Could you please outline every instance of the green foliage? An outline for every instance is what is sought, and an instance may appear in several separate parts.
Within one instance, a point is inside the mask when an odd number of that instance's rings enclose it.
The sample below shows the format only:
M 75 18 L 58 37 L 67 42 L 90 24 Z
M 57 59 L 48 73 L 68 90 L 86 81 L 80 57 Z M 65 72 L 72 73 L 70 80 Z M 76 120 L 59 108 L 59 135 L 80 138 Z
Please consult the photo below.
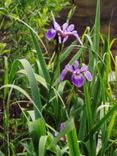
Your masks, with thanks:
M 29 133 L 30 133 L 33 140 L 33 143 L 36 150 L 38 149 L 38 146 L 40 137 L 46 135 L 46 130 L 44 121 L 42 119 L 38 119 L 32 122 L 29 122 Z
M 3 31 L 2 35 L 4 39 L 4 41 L 2 42 L 6 43 L 7 47 L 9 47 L 10 51 L 8 50 L 4 50 L 4 54 L 11 52 L 10 53 L 9 60 L 11 63 L 14 59 L 15 58 L 20 58 L 25 57 L 31 61 L 35 61 L 35 57 L 37 57 L 33 54 L 32 53 L 32 48 L 33 44 L 29 36 L 29 31 L 18 22 L 11 18 L 9 17 L 13 16 L 20 19 L 27 23 L 31 26 L 37 31 L 41 38 L 45 36 L 46 28 L 49 23 L 51 19 L 51 11 L 55 14 L 56 14 L 62 10 L 65 6 L 69 4 L 68 0 L 46 0 L 42 1 L 38 0 L 12 0 L 6 0 L 4 1 L 0 0 L 0 18 L 1 22 L 0 27 Z M 31 60 L 29 55 L 32 55 Z M 4 32 L 8 32 L 6 33 L 4 35 Z

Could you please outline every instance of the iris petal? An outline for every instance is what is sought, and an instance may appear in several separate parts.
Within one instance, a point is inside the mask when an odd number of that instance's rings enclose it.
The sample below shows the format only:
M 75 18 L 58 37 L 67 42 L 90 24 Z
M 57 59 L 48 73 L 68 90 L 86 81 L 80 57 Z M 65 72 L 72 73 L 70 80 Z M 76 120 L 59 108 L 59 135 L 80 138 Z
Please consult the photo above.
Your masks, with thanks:
M 76 69 L 75 72 L 77 75 L 81 73 L 80 69 Z
M 82 87 L 84 83 L 84 76 L 81 74 L 77 75 L 73 74 L 71 78 L 73 85 L 75 85 L 77 87 Z
M 46 34 L 46 38 L 47 36 L 48 40 L 52 40 L 55 36 L 56 34 L 56 30 L 52 29 L 49 29 Z
M 62 41 L 62 39 L 60 35 L 59 34 L 58 37 L 58 41 L 60 45 Z
M 63 81 L 67 73 L 67 70 L 65 69 L 63 69 L 60 75 L 60 80 Z
M 68 63 L 65 67 L 66 70 L 70 72 L 73 72 L 74 71 L 73 67 L 69 64 Z
M 92 81 L 92 75 L 89 71 L 86 71 L 85 70 L 84 75 L 88 81 Z
M 74 24 L 72 24 L 70 25 L 69 26 L 67 29 L 67 32 L 70 32 L 74 30 Z
M 65 126 L 63 122 L 60 124 L 60 131 L 62 131 L 63 130 Z
M 54 29 L 57 31 L 61 31 L 61 28 L 59 24 L 55 21 L 54 22 Z
M 88 70 L 88 66 L 84 64 L 83 65 L 80 70 L 82 72 L 84 72 Z
M 66 30 L 68 26 L 68 23 L 66 23 L 68 22 L 64 23 L 62 27 L 64 32 L 65 30 L 66 32 Z
M 69 36 L 65 36 L 63 39 L 63 43 L 65 43 L 67 41 L 68 37 Z
M 75 61 L 73 65 L 75 71 L 77 69 L 79 65 L 79 61 Z
M 72 35 L 74 35 L 77 39 L 82 46 L 83 44 L 77 32 L 78 31 L 72 31 Z

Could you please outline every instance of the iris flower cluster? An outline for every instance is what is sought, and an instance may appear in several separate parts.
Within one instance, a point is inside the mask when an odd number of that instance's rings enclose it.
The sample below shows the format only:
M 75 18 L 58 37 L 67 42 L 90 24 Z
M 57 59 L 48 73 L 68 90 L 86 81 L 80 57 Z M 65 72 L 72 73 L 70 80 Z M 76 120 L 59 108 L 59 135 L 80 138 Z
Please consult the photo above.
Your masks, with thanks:
M 92 75 L 88 69 L 88 66 L 84 64 L 79 69 L 79 62 L 77 61 L 75 61 L 73 65 L 67 64 L 63 70 L 62 71 L 60 76 L 60 80 L 62 81 L 64 80 L 66 75 L 68 72 L 71 73 L 71 81 L 74 86 L 78 87 L 82 87 L 84 83 L 85 79 L 85 77 L 88 81 L 92 81 Z M 69 36 L 73 36 L 78 40 L 81 45 L 82 45 L 82 42 L 77 32 L 74 28 L 74 24 L 70 24 L 69 26 L 68 22 L 64 23 L 61 27 L 55 20 L 54 18 L 53 22 L 54 20 L 53 24 L 53 28 L 49 29 L 46 34 L 47 39 L 50 40 L 55 39 L 53 38 L 57 37 L 59 44 L 64 43 L 68 40 Z
M 78 87 L 82 87 L 84 83 L 85 77 L 88 81 L 92 81 L 92 75 L 88 69 L 88 66 L 84 64 L 83 64 L 81 68 L 79 68 L 79 62 L 77 61 L 75 61 L 73 65 L 67 64 L 63 70 L 62 71 L 60 76 L 60 80 L 62 81 L 64 80 L 66 75 L 68 72 L 71 73 L 71 81 L 74 86 Z
M 69 26 L 68 22 L 64 23 L 61 27 L 54 19 L 53 26 L 53 28 L 49 29 L 46 34 L 47 39 L 50 40 L 54 39 L 57 35 L 59 44 L 63 43 L 61 42 L 65 43 L 69 37 L 70 36 L 75 36 L 75 37 L 79 42 L 82 46 L 82 42 L 76 30 L 74 30 L 74 24 L 70 24 Z

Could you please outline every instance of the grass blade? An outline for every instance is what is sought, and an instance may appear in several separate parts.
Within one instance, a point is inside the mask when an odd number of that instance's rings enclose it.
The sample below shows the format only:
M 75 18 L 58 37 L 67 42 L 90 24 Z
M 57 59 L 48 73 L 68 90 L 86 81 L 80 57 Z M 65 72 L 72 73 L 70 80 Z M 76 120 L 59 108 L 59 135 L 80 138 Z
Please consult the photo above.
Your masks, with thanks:
M 39 153 L 38 151 L 39 156 L 45 156 L 46 150 L 46 145 L 48 136 L 42 136 L 40 137 L 39 146 Z
M 35 116 L 36 118 L 40 117 L 39 112 L 38 114 L 37 107 L 41 113 L 41 106 L 42 108 L 41 104 L 41 100 L 38 87 L 34 73 L 30 64 L 26 59 L 19 59 L 21 60 L 17 60 L 14 62 L 13 63 L 10 73 L 9 80 L 11 84 L 14 80 L 17 70 L 19 63 L 21 63 L 25 70 L 26 71 L 29 82 L 31 88 L 32 98 L 37 108 L 33 107 L 35 108 Z
M 35 48 L 36 49 L 39 61 L 44 75 L 44 77 L 48 85 L 50 82 L 50 77 L 46 64 L 42 54 L 42 52 L 39 46 L 39 44 L 37 40 L 35 35 L 34 34 L 32 30 L 30 30 L 32 38 Z
M 29 102 L 30 100 L 33 104 L 35 108 L 38 112 L 39 116 L 41 116 L 43 119 L 43 117 L 40 111 L 34 102 L 26 91 L 20 87 L 16 85 L 12 84 L 7 84 L 9 85 L 2 85 L 4 86 L 0 87 L 0 90 L 6 87 L 9 88 L 16 89 L 17 90 L 29 99 Z
M 27 73 L 27 75 L 31 89 L 32 98 L 37 107 L 40 111 L 41 113 L 41 108 L 42 108 L 41 104 L 41 100 L 38 87 L 37 84 L 34 74 L 34 73 L 30 64 L 26 59 L 23 59 L 19 60 L 23 66 Z M 35 116 L 36 118 L 40 117 L 39 112 L 38 114 L 36 107 L 35 110 Z
M 78 143 L 76 131 L 74 126 L 74 129 L 67 134 L 68 146 L 69 146 L 70 156 L 80 156 L 80 152 Z
M 8 61 L 7 57 L 4 57 L 4 61 L 5 65 L 4 70 L 5 70 L 4 79 L 4 85 L 8 84 L 9 79 L 8 72 Z M 8 88 L 4 88 L 4 98 L 5 100 L 8 93 Z
M 78 42 L 75 41 L 73 42 L 72 43 L 60 56 L 60 63 L 61 63 L 67 58 L 74 48 L 76 43 Z
M 105 113 L 105 116 L 94 126 L 90 132 L 86 137 L 85 140 L 87 140 L 87 139 L 90 134 L 94 134 L 95 132 L 99 130 L 99 129 L 105 122 L 106 121 L 108 120 L 110 116 L 112 116 L 115 111 L 117 111 L 117 103 L 114 104 L 116 105 L 112 106 L 114 107 L 110 109 L 106 115 Z

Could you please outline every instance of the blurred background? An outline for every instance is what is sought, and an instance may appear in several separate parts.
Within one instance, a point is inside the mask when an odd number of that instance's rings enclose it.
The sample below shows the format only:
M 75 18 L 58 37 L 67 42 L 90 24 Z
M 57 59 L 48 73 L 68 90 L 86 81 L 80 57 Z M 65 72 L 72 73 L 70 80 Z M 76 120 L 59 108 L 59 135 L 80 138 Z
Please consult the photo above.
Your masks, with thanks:
M 96 6 L 96 0 L 75 0 L 71 2 L 73 3 L 77 6 L 74 14 L 70 22 L 74 24 L 78 31 L 81 36 L 82 34 L 86 28 L 88 26 L 92 27 L 94 23 L 95 14 Z M 117 0 L 101 0 L 101 32 L 106 35 L 108 34 L 109 28 L 109 24 L 110 26 L 110 31 L 112 40 L 113 38 L 117 38 Z M 60 16 L 59 22 L 64 23 L 66 19 L 68 13 L 69 7 L 67 8 L 66 6 L 66 9 L 63 9 Z M 117 42 L 115 42 L 115 44 L 113 46 L 113 55 L 117 55 Z M 62 17 L 62 22 L 61 20 Z

